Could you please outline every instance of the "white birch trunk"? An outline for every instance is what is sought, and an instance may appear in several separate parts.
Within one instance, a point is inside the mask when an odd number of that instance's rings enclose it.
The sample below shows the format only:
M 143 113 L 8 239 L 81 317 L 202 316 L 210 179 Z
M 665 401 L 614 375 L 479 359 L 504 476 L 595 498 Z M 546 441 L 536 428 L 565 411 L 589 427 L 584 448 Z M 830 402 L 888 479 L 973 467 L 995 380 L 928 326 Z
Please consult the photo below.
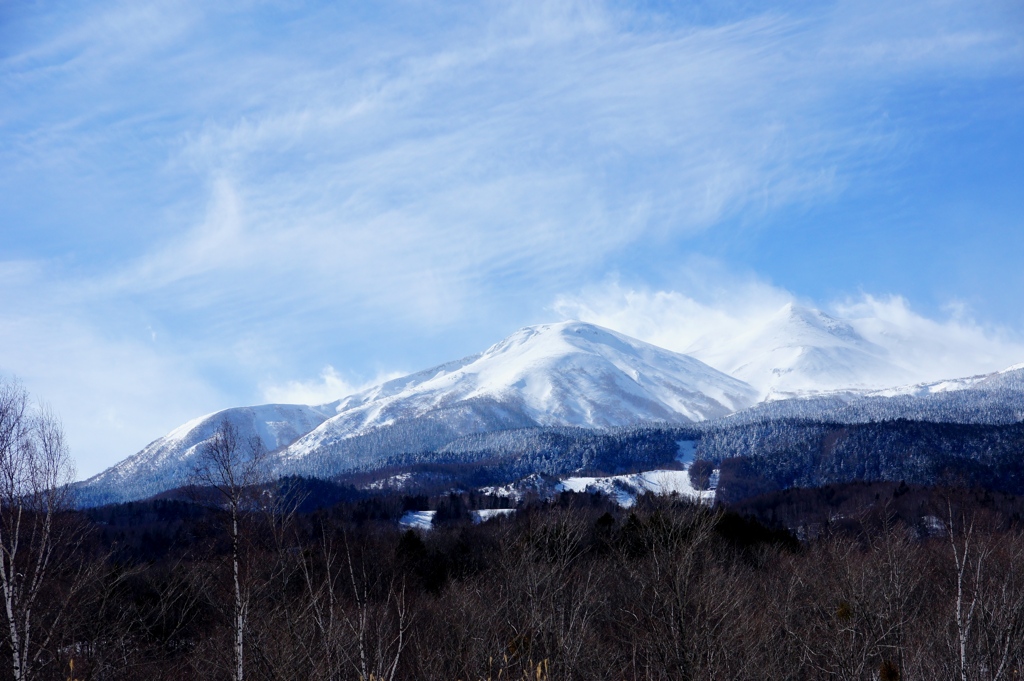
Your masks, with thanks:
M 239 538 L 238 517 L 237 507 L 232 507 L 232 535 L 233 547 L 232 552 L 235 606 L 235 640 L 234 644 L 235 662 L 235 681 L 244 681 L 244 636 L 245 614 L 239 574 Z

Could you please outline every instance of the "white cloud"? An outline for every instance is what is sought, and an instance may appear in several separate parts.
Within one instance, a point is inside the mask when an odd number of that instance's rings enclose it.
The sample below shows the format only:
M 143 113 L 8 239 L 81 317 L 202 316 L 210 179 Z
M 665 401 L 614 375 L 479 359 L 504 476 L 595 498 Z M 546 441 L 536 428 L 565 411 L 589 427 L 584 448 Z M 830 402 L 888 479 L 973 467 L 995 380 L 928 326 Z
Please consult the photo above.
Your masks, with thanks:
M 714 285 L 703 283 L 671 291 L 625 286 L 616 281 L 573 295 L 561 295 L 552 306 L 559 315 L 599 324 L 672 350 L 690 354 L 714 364 L 720 347 L 730 346 L 735 338 L 760 327 L 789 302 L 818 308 L 850 323 L 859 334 L 885 351 L 885 358 L 913 382 L 933 381 L 998 371 L 1024 360 L 1024 342 L 1006 329 L 981 325 L 965 315 L 962 305 L 947 319 L 932 319 L 913 310 L 907 300 L 897 295 L 875 296 L 867 294 L 824 305 L 801 299 L 782 289 L 752 278 L 733 282 L 719 277 Z M 710 271 L 698 266 L 692 271 Z
M 280 384 L 264 385 L 262 392 L 264 399 L 270 403 L 317 405 L 329 403 L 404 374 L 394 372 L 382 373 L 370 381 L 359 383 L 346 380 L 333 366 L 327 365 L 322 370 L 319 379 L 303 381 L 293 380 Z
M 714 339 L 734 337 L 764 323 L 786 304 L 797 300 L 791 293 L 751 277 L 739 277 L 710 262 L 690 261 L 682 270 L 680 290 L 654 290 L 641 286 L 631 286 L 612 280 L 600 286 L 589 288 L 578 294 L 564 294 L 557 297 L 552 307 L 561 316 L 598 324 L 677 352 L 692 352 L 695 345 L 714 343 Z
M 120 291 L 149 293 L 162 306 L 227 316 L 240 306 L 267 305 L 268 314 L 317 315 L 316 324 L 338 310 L 400 316 L 422 329 L 445 327 L 479 314 L 510 286 L 539 288 L 537 301 L 589 278 L 626 246 L 694 235 L 738 214 L 830 199 L 906 141 L 862 104 L 881 78 L 901 79 L 907 71 L 946 70 L 1008 63 L 1021 46 L 966 2 L 863 3 L 841 2 L 800 14 L 770 9 L 709 25 L 654 21 L 606 2 L 564 1 L 465 6 L 458 22 L 421 23 L 408 35 L 400 22 L 368 25 L 335 10 L 316 7 L 295 15 L 258 53 L 247 49 L 236 5 L 214 10 L 198 3 L 86 12 L 57 36 L 4 63 L 28 83 L 40 81 L 9 119 L 30 129 L 22 155 L 41 159 L 62 145 L 84 144 L 98 168 L 149 154 L 167 160 L 149 172 L 142 194 L 169 181 L 204 186 L 210 193 L 206 215 L 195 219 L 186 208 L 203 200 L 194 194 L 163 206 L 165 224 L 141 252 L 125 253 L 115 278 Z M 75 93 L 83 74 L 96 77 L 97 90 L 84 100 Z M 66 96 L 77 102 L 72 116 L 53 104 Z M 148 140 L 150 146 L 124 147 L 125 140 Z
M 1005 329 L 981 325 L 970 318 L 962 304 L 956 305 L 948 319 L 931 319 L 914 311 L 907 300 L 897 295 L 875 297 L 864 293 L 861 297 L 833 303 L 832 308 L 836 314 L 849 320 L 864 337 L 888 349 L 897 361 L 920 380 L 937 380 L 986 373 L 1004 369 L 1024 360 L 1024 343 Z
M 219 276 L 240 268 L 248 270 L 261 264 L 251 257 L 252 238 L 245 232 L 242 200 L 231 180 L 226 177 L 218 177 L 211 182 L 210 195 L 206 212 L 202 220 L 184 233 L 137 259 L 126 268 L 96 282 L 101 287 L 108 287 L 116 291 L 127 291 L 137 293 L 141 290 L 160 289 L 178 282 L 214 273 Z
M 306 289 L 305 304 L 326 309 L 349 303 L 384 309 L 426 326 L 448 324 L 478 310 L 501 277 L 522 277 L 563 288 L 631 242 L 694 233 L 744 209 L 761 210 L 835 195 L 849 180 L 851 154 L 884 154 L 893 143 L 871 126 L 857 125 L 834 109 L 846 97 L 833 72 L 848 66 L 817 58 L 820 36 L 802 20 L 779 15 L 748 18 L 726 26 L 638 32 L 600 3 L 550 2 L 537 11 L 522 6 L 481 18 L 484 29 L 450 41 L 443 30 L 401 43 L 386 41 L 368 69 L 315 57 L 328 49 L 317 36 L 304 45 L 313 63 L 299 78 L 285 76 L 297 57 L 287 49 L 272 50 L 258 60 L 229 54 L 221 64 L 201 63 L 202 81 L 218 82 L 211 114 L 178 137 L 171 168 L 220 178 L 212 205 L 222 206 L 225 177 L 238 204 L 244 207 L 244 236 L 209 221 L 147 255 L 128 272 L 161 270 L 167 282 L 176 274 L 198 276 L 211 300 L 270 297 L 283 280 Z M 224 233 L 235 237 L 219 259 L 204 258 L 205 245 Z

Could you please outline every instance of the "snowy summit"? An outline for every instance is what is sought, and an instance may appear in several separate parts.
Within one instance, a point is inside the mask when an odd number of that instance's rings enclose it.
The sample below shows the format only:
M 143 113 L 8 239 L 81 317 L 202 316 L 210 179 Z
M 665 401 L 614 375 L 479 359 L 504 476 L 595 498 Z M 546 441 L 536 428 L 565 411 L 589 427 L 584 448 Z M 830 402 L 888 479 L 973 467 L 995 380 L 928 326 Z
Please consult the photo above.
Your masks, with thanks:
M 371 429 L 423 417 L 439 420 L 468 432 L 482 432 L 492 429 L 488 424 L 603 427 L 628 425 L 648 421 L 690 422 L 723 416 L 754 403 L 757 392 L 741 381 L 724 374 L 691 357 L 665 350 L 593 324 L 570 321 L 524 328 L 480 354 L 391 381 L 339 401 L 334 416 L 288 448 L 287 458 L 299 458 Z
M 596 325 L 569 321 L 523 328 L 482 353 L 390 381 L 323 406 L 273 405 L 225 410 L 187 423 L 123 462 L 82 483 L 82 492 L 95 499 L 118 500 L 147 496 L 184 483 L 200 448 L 224 418 L 233 421 L 245 437 L 258 435 L 273 453 L 276 471 L 316 474 L 373 466 L 390 455 L 433 451 L 460 437 L 506 429 L 541 426 L 611 427 L 653 422 L 687 423 L 724 416 L 756 403 L 756 389 L 689 356 L 666 350 Z
M 910 382 L 913 376 L 890 360 L 888 350 L 864 338 L 850 323 L 833 317 L 819 310 L 789 303 L 761 325 L 731 339 L 717 337 L 695 343 L 688 352 L 725 372 L 754 386 L 764 398 L 775 399 L 840 389 L 860 390 L 885 387 Z

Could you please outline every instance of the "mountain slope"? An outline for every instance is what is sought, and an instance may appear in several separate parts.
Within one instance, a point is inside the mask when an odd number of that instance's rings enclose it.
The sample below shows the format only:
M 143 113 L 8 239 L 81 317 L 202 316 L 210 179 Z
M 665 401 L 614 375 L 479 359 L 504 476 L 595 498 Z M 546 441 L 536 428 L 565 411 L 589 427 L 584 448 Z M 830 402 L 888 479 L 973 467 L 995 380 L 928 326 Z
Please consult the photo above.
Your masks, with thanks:
M 866 423 L 898 419 L 980 425 L 1018 424 L 1024 419 L 1024 364 L 986 375 L 916 384 L 894 379 L 902 374 L 881 348 L 865 340 L 849 325 L 814 310 L 787 306 L 768 322 L 742 336 L 703 348 L 702 354 L 757 383 L 756 387 L 720 372 L 694 358 L 671 352 L 588 323 L 566 322 L 525 328 L 481 353 L 382 384 L 324 406 L 270 405 L 229 409 L 192 420 L 117 465 L 77 486 L 83 506 L 142 498 L 186 483 L 198 453 L 224 419 L 234 424 L 243 438 L 257 437 L 270 453 L 273 473 L 328 477 L 348 472 L 400 469 L 410 466 L 481 465 L 517 473 L 583 471 L 601 457 L 600 470 L 627 470 L 641 459 L 660 466 L 665 456 L 657 442 L 596 444 L 574 435 L 591 429 L 657 423 L 679 425 L 730 416 L 701 430 L 713 445 L 715 429 L 794 419 L 836 423 Z M 557 447 L 547 441 L 552 437 L 567 440 Z M 770 399 L 750 409 L 761 394 Z
M 1003 370 L 986 374 L 899 386 L 872 391 L 866 394 L 870 396 L 894 396 L 909 395 L 921 397 L 943 393 L 971 390 L 976 391 L 1007 390 L 1024 391 L 1024 364 L 1018 364 Z
M 326 452 L 351 459 L 351 466 L 367 463 L 364 452 L 345 447 L 346 441 L 382 429 L 431 424 L 443 439 L 513 427 L 554 426 L 612 427 L 650 421 L 691 422 L 723 416 L 753 404 L 757 392 L 745 383 L 716 371 L 694 358 L 674 353 L 597 326 L 578 322 L 566 322 L 524 328 L 478 355 L 389 382 L 342 400 L 336 406 L 337 414 L 287 448 L 282 459 L 292 466 L 312 455 Z M 444 442 L 422 442 L 424 449 Z
M 728 422 L 734 424 L 771 420 L 798 419 L 837 423 L 861 423 L 877 421 L 902 420 L 985 425 L 1013 424 L 1024 420 L 1024 365 L 1016 365 L 1005 370 L 981 375 L 899 386 L 877 390 L 841 390 L 766 401 L 729 417 Z
M 525 328 L 479 354 L 394 380 L 323 406 L 277 405 L 231 409 L 194 420 L 154 442 L 134 456 L 79 485 L 84 504 L 144 497 L 184 483 L 200 448 L 225 417 L 238 427 L 243 438 L 258 435 L 273 455 L 271 465 L 277 474 L 294 473 L 327 477 L 345 471 L 381 466 L 391 457 L 404 454 L 425 456 L 466 435 L 540 426 L 612 427 L 648 422 L 686 423 L 719 417 L 752 405 L 756 397 L 755 389 L 688 356 L 677 354 L 593 325 L 573 321 Z
M 231 408 L 193 419 L 146 446 L 143 450 L 80 484 L 77 491 L 81 504 L 94 505 L 147 497 L 167 489 L 184 485 L 194 465 L 195 457 L 221 424 L 226 421 L 235 426 L 243 439 L 258 437 L 266 451 L 277 450 L 291 443 L 323 422 L 329 414 L 317 408 L 303 405 L 273 405 Z

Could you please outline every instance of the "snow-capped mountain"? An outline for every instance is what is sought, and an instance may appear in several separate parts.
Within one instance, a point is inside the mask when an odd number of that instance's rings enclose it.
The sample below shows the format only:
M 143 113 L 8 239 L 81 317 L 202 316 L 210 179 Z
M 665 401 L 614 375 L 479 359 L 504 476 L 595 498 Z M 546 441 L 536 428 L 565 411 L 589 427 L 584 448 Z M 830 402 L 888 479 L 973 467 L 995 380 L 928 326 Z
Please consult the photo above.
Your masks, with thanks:
M 912 382 L 913 376 L 890 359 L 887 349 L 864 338 L 850 324 L 819 311 L 789 303 L 761 325 L 730 339 L 717 337 L 701 339 L 687 349 L 687 353 L 726 373 L 755 386 L 763 398 L 776 399 L 839 389 L 866 390 Z
M 185 484 L 199 451 L 225 419 L 237 427 L 242 438 L 257 437 L 271 454 L 271 472 L 326 477 L 358 471 L 401 470 L 407 465 L 445 461 L 467 464 L 491 458 L 494 465 L 528 460 L 535 470 L 564 468 L 566 461 L 544 461 L 550 452 L 541 441 L 522 435 L 547 426 L 589 429 L 656 423 L 681 425 L 728 416 L 733 425 L 748 420 L 801 417 L 856 422 L 895 418 L 964 423 L 1017 423 L 1024 415 L 1024 364 L 991 374 L 929 383 L 913 383 L 880 346 L 865 339 L 849 324 L 815 310 L 788 305 L 766 323 L 738 337 L 695 346 L 694 353 L 733 374 L 728 375 L 693 357 L 666 350 L 598 326 L 572 321 L 524 328 L 479 354 L 390 381 L 323 406 L 269 405 L 229 409 L 188 422 L 119 464 L 78 485 L 83 505 L 140 499 Z M 510 433 L 535 447 L 501 447 L 487 439 Z M 564 470 L 583 470 L 588 456 L 580 449 L 578 462 Z
M 330 413 L 310 406 L 273 404 L 250 407 L 231 408 L 193 419 L 154 441 L 136 454 L 83 482 L 79 487 L 79 493 L 83 500 L 90 503 L 104 503 L 145 497 L 185 484 L 199 452 L 204 444 L 211 439 L 219 426 L 226 421 L 236 427 L 243 438 L 258 437 L 266 451 L 275 451 L 291 443 L 327 419 Z
M 288 447 L 281 458 L 291 466 L 317 452 L 332 452 L 355 459 L 362 458 L 356 450 L 343 451 L 345 441 L 374 430 L 416 422 L 420 434 L 429 423 L 443 440 L 478 432 L 525 426 L 562 426 L 611 427 L 651 421 L 692 422 L 723 416 L 755 403 L 756 391 L 746 384 L 685 355 L 674 353 L 595 325 L 572 321 L 524 328 L 480 354 L 388 382 L 339 401 L 336 415 Z M 445 442 L 422 442 L 423 446 L 440 446 Z
M 872 391 L 866 394 L 872 396 L 888 397 L 909 395 L 919 397 L 930 395 L 967 390 L 998 390 L 1003 389 L 1024 390 L 1024 364 L 1018 364 L 999 371 L 991 373 L 959 378 L 897 386 Z
M 575 321 L 524 328 L 482 353 L 388 382 L 323 406 L 273 405 L 226 410 L 191 421 L 150 444 L 137 454 L 79 485 L 84 499 L 108 501 L 140 498 L 183 484 L 198 452 L 224 418 L 235 424 L 243 437 L 259 436 L 268 450 L 275 452 L 276 472 L 326 475 L 376 465 L 397 454 L 432 452 L 465 435 L 515 428 L 542 426 L 610 427 L 649 422 L 686 423 L 723 416 L 754 404 L 757 390 L 696 360 L 594 325 Z

